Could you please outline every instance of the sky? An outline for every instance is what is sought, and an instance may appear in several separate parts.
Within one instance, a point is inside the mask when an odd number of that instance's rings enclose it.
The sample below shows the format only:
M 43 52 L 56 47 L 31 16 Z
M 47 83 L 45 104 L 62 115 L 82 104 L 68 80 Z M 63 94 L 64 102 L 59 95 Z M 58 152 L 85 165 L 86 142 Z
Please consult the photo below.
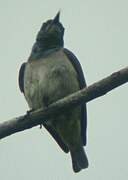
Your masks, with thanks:
M 128 56 L 127 50 L 128 44 L 128 13 L 127 9 L 128 5 L 128 1 L 124 0 L 75 0 L 53 0 L 55 1 L 47 0 L 15 0 L 11 1 L 7 0 L 0 0 L 0 24 L 0 80 L 1 84 L 0 97 L 0 105 L 1 109 L 0 118 L 1 123 L 5 121 L 19 116 L 23 114 L 28 110 L 28 106 L 23 96 L 20 92 L 18 86 L 18 72 L 22 63 L 26 61 L 29 55 L 37 33 L 43 22 L 54 17 L 61 8 L 61 21 L 65 29 L 65 47 L 71 50 L 78 58 L 82 66 L 86 79 L 88 85 L 89 85 L 127 66 Z M 128 105 L 127 96 L 128 86 L 125 84 L 102 97 L 96 99 L 88 103 L 88 142 L 85 148 L 89 161 L 89 168 L 76 174 L 72 170 L 70 155 L 63 153 L 45 129 L 40 130 L 38 127 L 15 134 L 1 140 L 0 145 L 0 179 L 7 180 L 29 180 L 63 180 L 67 179 L 74 180 L 78 179 L 95 180 L 118 180 L 127 179 L 128 175 L 127 164 L 128 159 L 127 155 L 128 149 L 128 129 L 128 120 L 127 109 Z

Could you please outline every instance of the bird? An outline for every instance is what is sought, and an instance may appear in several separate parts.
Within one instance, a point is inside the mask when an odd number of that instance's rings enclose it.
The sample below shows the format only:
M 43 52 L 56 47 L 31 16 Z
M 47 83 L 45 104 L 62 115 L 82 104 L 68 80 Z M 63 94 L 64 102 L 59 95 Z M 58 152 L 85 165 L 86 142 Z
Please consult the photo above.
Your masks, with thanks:
M 19 71 L 19 86 L 20 90 L 24 95 L 31 112 L 40 108 L 45 108 L 56 101 L 69 95 L 87 86 L 82 68 L 80 63 L 76 56 L 69 50 L 64 47 L 64 33 L 65 29 L 60 21 L 60 10 L 53 19 L 50 19 L 43 23 L 38 33 L 37 34 L 36 39 L 31 51 L 30 55 L 27 60 L 27 61 L 22 64 Z M 79 105 L 74 107 L 70 107 L 56 115 L 54 115 L 44 122 L 42 124 L 47 130 L 51 135 L 62 150 L 66 153 L 70 152 L 72 163 L 73 172 L 77 173 L 83 169 L 88 168 L 89 164 L 87 156 L 85 152 L 84 147 L 87 142 L 87 110 L 86 103 L 83 102 Z

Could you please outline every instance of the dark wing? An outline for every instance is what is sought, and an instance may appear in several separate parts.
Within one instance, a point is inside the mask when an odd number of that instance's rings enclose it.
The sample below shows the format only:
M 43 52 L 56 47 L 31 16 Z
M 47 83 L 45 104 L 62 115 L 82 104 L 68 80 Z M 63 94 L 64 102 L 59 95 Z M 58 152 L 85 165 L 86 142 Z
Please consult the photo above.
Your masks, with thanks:
M 24 93 L 24 75 L 25 67 L 26 63 L 23 63 L 20 68 L 19 73 L 19 77 L 18 81 L 19 83 L 19 87 L 22 93 Z
M 74 54 L 70 51 L 68 49 L 64 49 L 64 53 L 65 53 L 75 69 L 78 75 L 78 79 L 80 87 L 81 90 L 83 88 L 86 87 L 86 84 L 84 76 L 81 65 L 80 64 L 78 60 Z M 81 105 L 81 134 L 83 142 L 83 145 L 86 145 L 87 138 L 86 137 L 87 121 L 87 112 L 86 105 L 87 104 L 83 103 Z
M 67 153 L 69 152 L 69 148 L 65 145 L 67 144 L 64 144 L 64 143 L 57 132 L 50 126 L 45 123 L 43 123 L 43 125 L 52 136 L 56 141 L 57 143 L 64 152 Z

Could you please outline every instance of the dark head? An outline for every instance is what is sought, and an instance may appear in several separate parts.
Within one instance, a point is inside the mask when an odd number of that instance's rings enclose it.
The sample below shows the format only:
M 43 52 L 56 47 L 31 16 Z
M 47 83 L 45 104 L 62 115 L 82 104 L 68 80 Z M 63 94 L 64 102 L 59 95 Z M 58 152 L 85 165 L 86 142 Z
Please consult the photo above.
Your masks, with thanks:
M 54 19 L 50 20 L 49 20 L 44 23 L 43 24 L 38 34 L 36 40 L 38 44 L 39 42 L 40 47 L 45 48 L 46 50 L 54 48 L 63 47 L 64 42 L 63 41 L 64 29 L 63 25 L 59 22 L 60 12 L 58 12 Z

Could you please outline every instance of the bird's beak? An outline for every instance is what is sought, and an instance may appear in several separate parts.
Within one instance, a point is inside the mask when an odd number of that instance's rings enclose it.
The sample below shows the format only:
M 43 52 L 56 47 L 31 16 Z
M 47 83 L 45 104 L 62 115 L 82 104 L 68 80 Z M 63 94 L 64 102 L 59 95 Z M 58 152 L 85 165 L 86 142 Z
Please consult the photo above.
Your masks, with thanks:
M 58 11 L 58 12 L 54 18 L 52 22 L 53 24 L 56 23 L 54 24 L 59 23 L 60 13 L 60 11 Z
M 51 22 L 51 23 L 48 27 L 46 31 L 47 32 L 51 29 L 53 25 L 59 23 L 60 11 L 58 11 L 58 12 L 54 18 Z

